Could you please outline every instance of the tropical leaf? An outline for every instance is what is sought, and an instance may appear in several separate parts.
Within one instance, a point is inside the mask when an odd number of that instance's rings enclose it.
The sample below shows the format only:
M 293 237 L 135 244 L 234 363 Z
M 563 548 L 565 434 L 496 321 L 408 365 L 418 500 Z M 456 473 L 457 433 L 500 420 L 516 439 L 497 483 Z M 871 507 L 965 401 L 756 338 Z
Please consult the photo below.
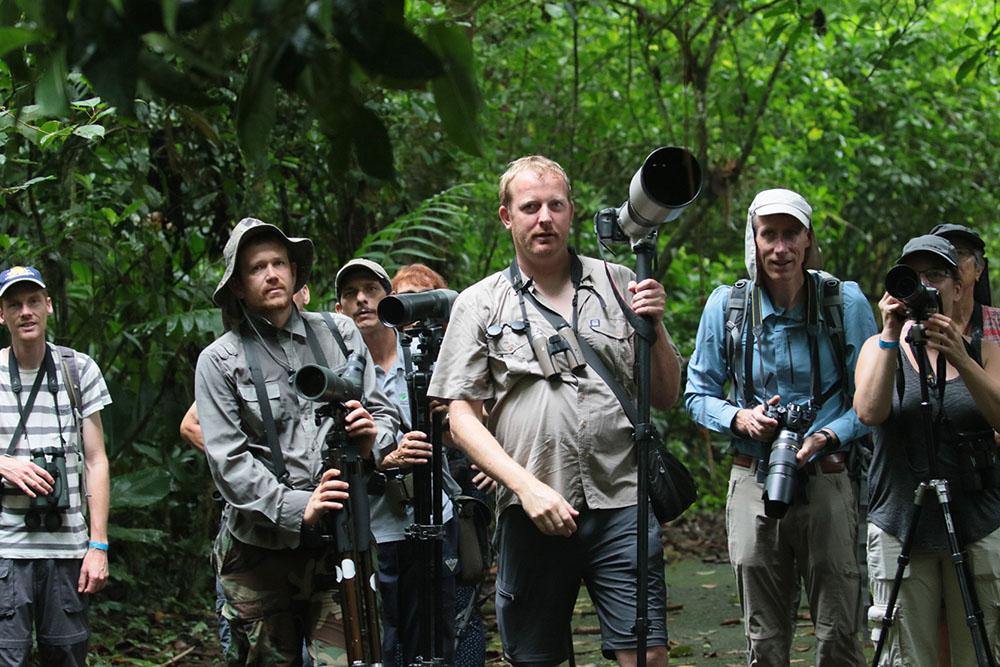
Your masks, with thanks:
M 454 186 L 425 200 L 415 210 L 365 238 L 354 257 L 365 257 L 378 262 L 390 271 L 416 259 L 429 263 L 440 262 L 446 258 L 449 244 L 441 239 L 456 237 L 460 233 L 461 223 L 470 215 L 463 202 L 468 203 L 472 193 L 472 184 L 465 183 Z

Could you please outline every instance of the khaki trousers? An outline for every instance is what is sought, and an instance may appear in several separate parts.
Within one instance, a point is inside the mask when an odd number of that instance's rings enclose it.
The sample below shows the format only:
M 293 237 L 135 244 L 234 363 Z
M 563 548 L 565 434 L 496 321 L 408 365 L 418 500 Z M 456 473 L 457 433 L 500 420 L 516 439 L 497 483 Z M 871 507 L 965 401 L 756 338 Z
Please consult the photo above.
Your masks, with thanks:
M 792 604 L 801 577 L 804 582 L 817 641 L 816 665 L 834 667 L 866 664 L 860 642 L 858 621 L 861 598 L 859 571 L 855 548 L 857 532 L 857 506 L 847 472 L 811 475 L 808 479 L 809 503 L 795 501 L 781 520 L 765 517 L 762 497 L 763 485 L 756 481 L 756 470 L 734 466 L 731 473 L 727 502 L 727 526 L 730 557 L 736 579 L 748 644 L 748 665 L 753 666 L 787 666 L 793 637 Z
M 938 621 L 943 612 L 947 621 L 951 653 L 951 664 L 957 667 L 977 664 L 970 631 L 966 623 L 964 607 L 955 569 L 949 551 L 913 549 L 896 602 L 895 621 L 883 650 L 881 666 L 936 667 L 938 652 Z M 966 546 L 974 589 L 984 616 L 984 621 L 994 658 L 1000 658 L 1000 528 L 989 535 Z M 868 558 L 874 604 L 869 611 L 869 620 L 873 622 L 872 639 L 877 642 L 896 570 L 902 541 L 872 524 L 868 524 Z M 923 512 L 939 511 L 933 501 Z

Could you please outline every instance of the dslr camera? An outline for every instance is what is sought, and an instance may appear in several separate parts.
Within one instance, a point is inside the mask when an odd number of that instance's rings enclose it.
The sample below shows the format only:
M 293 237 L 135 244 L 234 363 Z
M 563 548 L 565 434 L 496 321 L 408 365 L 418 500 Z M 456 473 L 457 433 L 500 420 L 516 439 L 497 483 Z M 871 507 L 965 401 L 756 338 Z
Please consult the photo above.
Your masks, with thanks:
M 27 528 L 31 530 L 37 530 L 44 524 L 44 529 L 51 532 L 59 529 L 63 522 L 62 513 L 70 508 L 66 468 L 66 459 L 64 449 L 55 447 L 30 449 L 33 464 L 45 469 L 53 479 L 52 491 L 47 495 L 39 494 L 30 499 L 29 509 L 25 515 L 24 521 Z
M 919 321 L 925 320 L 931 315 L 941 311 L 941 304 L 940 293 L 936 288 L 924 284 L 915 270 L 906 265 L 900 264 L 889 270 L 885 277 L 885 290 L 893 297 L 903 302 L 907 309 L 907 318 Z
M 805 434 L 816 418 L 816 408 L 810 403 L 803 405 L 789 403 L 785 406 L 775 405 L 767 406 L 764 415 L 778 421 L 778 434 L 772 444 L 769 456 L 763 499 L 766 517 L 782 519 L 793 501 L 798 467 L 796 455 L 801 448 Z

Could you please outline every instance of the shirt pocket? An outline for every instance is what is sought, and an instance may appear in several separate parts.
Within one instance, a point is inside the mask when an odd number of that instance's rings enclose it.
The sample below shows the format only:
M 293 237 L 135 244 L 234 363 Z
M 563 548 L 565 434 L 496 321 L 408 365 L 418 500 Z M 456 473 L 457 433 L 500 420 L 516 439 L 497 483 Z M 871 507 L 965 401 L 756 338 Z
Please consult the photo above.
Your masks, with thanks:
M 499 366 L 498 370 L 511 376 L 517 376 L 530 375 L 543 377 L 541 366 L 536 359 L 527 334 L 506 330 L 499 336 L 488 340 L 487 344 L 489 360 L 492 365 Z
M 263 445 L 264 422 L 260 403 L 256 386 L 252 383 L 247 384 L 239 384 L 238 389 L 242 402 L 244 423 L 249 430 L 255 433 L 261 434 L 260 441 Z M 270 409 L 272 419 L 277 423 L 284 415 L 281 406 L 281 389 L 279 381 L 267 381 L 265 385 L 265 391 Z
M 0 618 L 8 617 L 13 615 L 15 611 L 15 601 L 16 589 L 14 579 L 13 569 L 9 559 L 0 559 Z
M 617 375 L 632 378 L 635 359 L 634 347 L 631 340 L 633 331 L 623 316 L 588 319 L 580 329 L 588 331 L 587 340 L 606 364 L 613 367 L 618 371 Z

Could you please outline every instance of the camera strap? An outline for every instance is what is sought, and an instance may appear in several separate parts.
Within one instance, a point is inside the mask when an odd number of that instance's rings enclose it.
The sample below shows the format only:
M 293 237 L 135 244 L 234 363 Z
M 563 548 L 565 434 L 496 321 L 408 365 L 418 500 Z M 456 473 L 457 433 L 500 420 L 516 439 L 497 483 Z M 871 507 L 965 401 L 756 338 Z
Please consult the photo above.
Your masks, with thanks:
M 271 451 L 273 471 L 279 482 L 290 488 L 289 476 L 280 447 L 276 426 L 270 406 L 263 374 L 256 348 L 256 341 L 242 330 L 241 336 L 247 361 L 257 396 L 262 421 L 264 426 L 266 443 Z
M 818 347 L 819 331 L 819 301 L 816 282 L 810 275 L 806 273 L 806 326 L 809 349 L 812 402 L 817 412 L 826 401 L 840 389 L 843 380 L 838 379 L 827 391 L 823 393 L 820 356 Z M 754 284 L 749 294 L 750 321 L 745 332 L 746 337 L 743 357 L 744 369 L 743 390 L 745 407 L 754 406 L 752 363 L 755 338 L 759 339 L 763 338 L 762 303 L 759 285 Z
M 59 413 L 57 400 L 58 388 L 58 378 L 50 349 L 47 344 L 44 358 L 28 396 L 27 402 L 22 406 L 20 394 L 22 387 L 17 359 L 12 345 L 9 349 L 9 362 L 10 386 L 17 399 L 19 415 L 19 421 L 6 451 L 7 457 L 12 455 L 20 438 L 25 434 L 27 421 L 33 409 L 36 398 L 44 378 L 48 377 L 48 389 L 52 393 L 57 419 L 59 419 Z M 60 439 L 62 439 L 61 428 L 61 422 L 59 422 Z
M 346 359 L 351 353 L 346 344 L 342 335 L 331 314 L 324 310 L 321 314 L 331 333 Z
M 265 438 L 271 453 L 274 474 L 282 484 L 289 486 L 289 476 L 281 450 L 275 422 L 268 398 L 262 369 L 256 349 L 254 337 L 248 334 L 245 328 L 241 328 L 240 333 L 256 393 L 265 430 Z M 306 339 L 314 358 L 314 363 L 328 368 L 328 362 L 316 334 L 296 308 L 291 317 L 299 317 L 302 321 Z M 348 349 L 338 328 L 329 313 L 323 312 L 324 319 L 338 345 L 344 353 L 345 359 L 349 354 Z M 254 326 L 253 330 L 260 339 L 260 343 L 270 355 L 275 358 Z
M 982 340 L 984 335 L 983 308 L 982 304 L 978 302 L 974 302 L 970 323 L 970 331 L 972 344 L 978 357 L 981 358 L 981 354 Z
M 616 380 L 610 370 L 596 352 L 583 337 L 577 335 L 577 340 L 587 365 L 591 367 L 613 392 L 633 426 L 637 423 L 637 411 L 634 403 L 620 383 Z M 539 301 L 528 289 L 530 283 L 522 283 L 515 258 L 504 275 L 511 283 L 518 294 L 524 319 L 527 325 L 527 317 L 524 304 L 525 300 L 530 301 L 544 318 L 557 330 L 568 325 L 564 317 Z M 582 278 L 582 265 L 574 252 L 571 258 L 571 276 L 574 280 L 574 332 L 576 332 L 577 311 L 576 306 L 576 296 L 579 290 L 579 282 Z

